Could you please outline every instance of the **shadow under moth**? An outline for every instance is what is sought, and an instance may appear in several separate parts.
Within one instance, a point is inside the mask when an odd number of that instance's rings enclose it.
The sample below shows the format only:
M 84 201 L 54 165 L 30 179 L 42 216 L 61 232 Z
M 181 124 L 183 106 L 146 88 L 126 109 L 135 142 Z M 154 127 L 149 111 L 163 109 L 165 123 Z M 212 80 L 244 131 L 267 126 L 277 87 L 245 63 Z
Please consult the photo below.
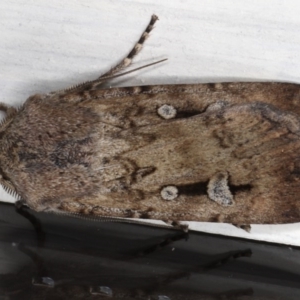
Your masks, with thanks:
M 7 113 L 1 125 L 0 155 L 1 165 L 1 184 L 8 191 L 17 195 L 23 204 L 36 211 L 64 212 L 68 214 L 121 218 L 157 219 L 176 224 L 180 221 L 221 222 L 240 225 L 257 224 L 275 224 L 300 222 L 300 106 L 300 88 L 297 84 L 240 82 L 176 85 L 137 86 L 105 89 L 99 87 L 110 79 L 126 74 L 120 72 L 130 65 L 132 60 L 141 49 L 157 18 L 154 14 L 147 28 L 128 56 L 108 72 L 96 79 L 64 90 L 50 93 L 33 95 L 18 109 L 3 104 L 0 108 Z

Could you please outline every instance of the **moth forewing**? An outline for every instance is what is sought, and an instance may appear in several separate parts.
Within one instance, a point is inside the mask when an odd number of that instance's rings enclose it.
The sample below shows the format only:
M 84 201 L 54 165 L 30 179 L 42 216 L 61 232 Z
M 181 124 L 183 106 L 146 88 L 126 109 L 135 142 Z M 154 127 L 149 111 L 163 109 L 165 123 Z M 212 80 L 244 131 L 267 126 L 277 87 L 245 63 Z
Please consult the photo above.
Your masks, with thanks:
M 292 223 L 300 221 L 299 187 L 300 167 L 299 153 L 300 143 L 299 135 L 300 124 L 299 85 L 284 83 L 217 83 L 186 85 L 141 86 L 107 89 L 101 89 L 99 85 L 129 65 L 142 46 L 157 19 L 154 15 L 148 27 L 127 57 L 109 72 L 94 81 L 87 82 L 63 91 L 30 97 L 19 110 L 8 114 L 6 120 L 2 123 L 0 156 L 1 164 L 1 184 L 7 189 L 18 194 L 26 205 L 37 211 L 52 211 L 97 216 L 159 219 L 167 222 L 192 221 L 225 222 L 239 225 L 258 224 Z M 1 109 L 8 112 L 4 105 Z

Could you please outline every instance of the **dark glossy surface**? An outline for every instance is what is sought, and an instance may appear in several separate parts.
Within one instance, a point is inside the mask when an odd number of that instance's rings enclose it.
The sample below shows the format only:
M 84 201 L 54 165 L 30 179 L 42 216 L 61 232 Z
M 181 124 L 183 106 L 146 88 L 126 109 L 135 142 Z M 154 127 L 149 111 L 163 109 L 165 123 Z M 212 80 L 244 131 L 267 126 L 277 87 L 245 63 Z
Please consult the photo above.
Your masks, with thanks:
M 34 215 L 38 222 L 40 231 L 38 235 L 31 223 L 25 218 L 16 212 L 14 206 L 2 203 L 0 207 L 0 299 L 107 299 L 145 299 L 149 300 L 190 299 L 300 299 L 300 249 L 290 247 L 260 243 L 205 234 L 190 232 L 188 238 L 182 233 L 178 231 L 131 224 L 96 222 L 42 213 Z

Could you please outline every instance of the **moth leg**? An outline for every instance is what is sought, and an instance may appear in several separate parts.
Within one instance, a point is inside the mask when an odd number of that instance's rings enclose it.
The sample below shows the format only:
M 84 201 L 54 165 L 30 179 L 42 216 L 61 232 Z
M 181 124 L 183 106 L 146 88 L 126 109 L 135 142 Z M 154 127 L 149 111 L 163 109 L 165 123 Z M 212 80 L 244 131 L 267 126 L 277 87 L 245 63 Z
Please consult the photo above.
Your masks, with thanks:
M 179 221 L 169 220 L 163 220 L 165 223 L 172 226 L 176 229 L 182 230 L 183 232 L 187 233 L 189 228 L 189 225 L 187 224 L 185 224 Z
M 138 255 L 141 256 L 147 255 L 157 251 L 175 242 L 183 240 L 188 240 L 189 234 L 190 233 L 184 232 L 179 232 L 174 235 L 169 235 L 165 238 L 164 238 L 162 242 L 158 243 L 157 243 L 138 252 Z
M 231 224 L 234 226 L 245 231 L 249 233 L 251 232 L 251 225 L 249 224 Z
M 28 208 L 23 200 L 20 200 L 16 202 L 16 212 L 28 220 L 33 226 L 36 232 L 37 238 L 37 239 L 39 246 L 43 246 L 45 241 L 45 234 L 42 228 L 42 226 L 40 222 L 28 209 Z
M 127 56 L 119 63 L 109 71 L 100 76 L 98 79 L 100 79 L 104 77 L 111 76 L 121 71 L 129 66 L 134 58 L 140 52 L 142 48 L 144 43 L 149 36 L 149 34 L 152 30 L 154 27 L 155 22 L 159 19 L 156 15 L 152 15 L 150 22 L 143 33 L 138 41 L 134 46 Z
M 246 250 L 241 250 L 231 251 L 224 253 L 211 256 L 212 260 L 201 267 L 204 270 L 202 271 L 207 271 L 221 266 L 222 265 L 226 264 L 229 260 L 234 259 L 236 259 L 242 257 L 249 257 L 253 254 L 252 253 L 251 249 L 244 249 Z
M 39 254 L 40 251 L 34 251 L 22 243 L 21 243 L 19 244 L 18 245 L 18 250 L 20 251 L 29 257 L 35 265 L 37 270 L 37 275 L 32 278 L 32 284 L 34 285 L 46 287 L 50 287 L 50 288 L 54 286 L 54 281 L 48 276 L 48 272 L 45 266 L 44 258 L 40 255 Z

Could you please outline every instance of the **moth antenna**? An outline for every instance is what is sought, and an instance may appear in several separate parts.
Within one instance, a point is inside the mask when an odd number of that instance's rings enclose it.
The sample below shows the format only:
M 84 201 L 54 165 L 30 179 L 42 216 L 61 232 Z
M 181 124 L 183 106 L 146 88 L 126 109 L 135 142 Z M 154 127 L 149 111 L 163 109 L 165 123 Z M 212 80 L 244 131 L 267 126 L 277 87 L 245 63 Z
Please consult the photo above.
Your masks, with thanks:
M 154 25 L 158 19 L 158 17 L 154 14 L 153 14 L 149 23 L 137 42 L 126 57 L 109 71 L 100 76 L 98 79 L 100 79 L 104 77 L 110 76 L 120 72 L 122 70 L 126 68 L 131 64 L 133 60 L 138 54 L 142 49 L 145 42 L 149 36 L 150 32 L 154 29 Z
M 60 93 L 83 89 L 87 90 L 92 88 L 102 83 L 103 83 L 109 79 L 114 78 L 113 75 L 128 67 L 141 50 L 145 42 L 149 36 L 149 34 L 153 29 L 156 22 L 159 18 L 154 14 L 153 14 L 149 23 L 137 42 L 126 57 L 119 63 L 112 68 L 107 72 L 102 75 L 95 80 L 85 82 L 60 91 L 54 93 Z M 132 72 L 151 65 L 161 62 L 160 61 L 136 69 L 128 72 Z M 122 75 L 127 74 L 127 72 Z
M 21 198 L 20 197 L 20 196 L 13 186 L 9 181 L 5 180 L 4 181 L 2 177 L 0 183 L 4 191 L 6 192 L 17 199 Z
M 148 64 L 144 65 L 140 67 L 130 70 L 126 72 L 114 75 L 107 76 L 105 77 L 101 77 L 95 80 L 91 81 L 88 81 L 71 87 L 63 91 L 71 91 L 76 90 L 81 88 L 81 87 L 85 89 L 92 89 L 97 86 L 111 79 L 112 79 L 126 75 L 137 71 L 154 65 L 161 63 L 167 60 L 167 58 Z
M 178 229 L 171 225 L 166 224 L 162 224 L 150 223 L 150 222 L 133 219 L 129 219 L 116 217 L 95 215 L 83 215 L 79 213 L 68 212 L 62 211 L 48 211 L 48 213 L 51 213 L 56 215 L 67 216 L 72 218 L 76 218 L 84 220 L 92 221 L 97 222 L 108 222 L 121 223 L 125 223 L 143 225 L 160 228 L 165 228 L 169 229 L 178 230 Z
M 148 67 L 151 66 L 158 64 L 167 60 L 169 60 L 166 58 L 161 60 L 145 65 L 144 65 L 140 67 L 130 70 L 126 72 L 115 75 L 103 77 L 101 77 L 101 80 L 105 80 L 103 82 L 109 80 L 107 79 L 111 79 L 123 76 L 134 72 Z M 95 84 L 97 81 L 96 79 Z M 102 82 L 102 81 L 100 82 L 101 84 Z

